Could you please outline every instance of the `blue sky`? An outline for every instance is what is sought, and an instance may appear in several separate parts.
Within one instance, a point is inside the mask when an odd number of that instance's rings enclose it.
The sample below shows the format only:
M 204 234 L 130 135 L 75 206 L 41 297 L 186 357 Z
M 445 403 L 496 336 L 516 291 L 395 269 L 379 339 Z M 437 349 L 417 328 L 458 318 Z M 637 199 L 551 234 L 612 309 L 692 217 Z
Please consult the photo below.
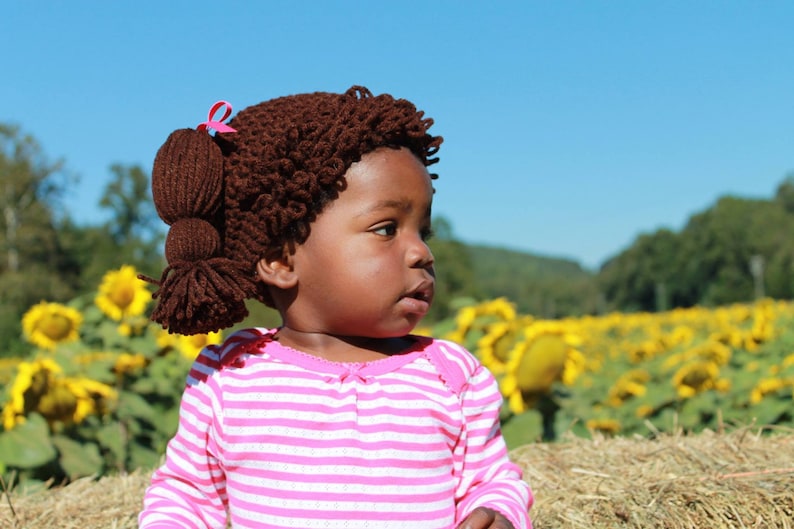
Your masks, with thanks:
M 138 164 L 149 170 L 157 149 L 172 130 L 200 123 L 215 100 L 228 99 L 236 110 L 281 95 L 319 90 L 342 91 L 355 83 L 411 100 L 437 122 L 432 131 L 444 135 L 434 211 L 448 218 L 460 239 L 573 259 L 592 268 L 629 246 L 637 235 L 664 227 L 679 230 L 691 214 L 704 210 L 726 194 L 770 199 L 794 164 L 794 3 L 781 1 L 665 2 L 614 1 L 432 2 L 295 1 L 223 2 L 186 1 L 70 2 L 5 1 L 0 9 L 3 80 L 0 84 L 0 122 L 14 123 L 38 140 L 50 160 L 64 159 L 67 169 L 81 178 L 68 194 L 65 208 L 79 222 L 92 223 L 104 219 L 96 205 L 113 163 Z

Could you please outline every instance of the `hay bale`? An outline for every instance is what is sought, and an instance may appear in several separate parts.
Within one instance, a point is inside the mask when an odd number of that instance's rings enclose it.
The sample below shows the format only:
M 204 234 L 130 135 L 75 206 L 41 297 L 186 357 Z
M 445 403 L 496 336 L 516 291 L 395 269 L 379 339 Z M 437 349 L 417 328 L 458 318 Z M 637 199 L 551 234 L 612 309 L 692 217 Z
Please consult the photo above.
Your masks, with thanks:
M 31 491 L 16 489 L 0 500 L 0 527 L 11 529 L 118 529 L 137 528 L 137 516 L 144 490 L 148 484 L 149 473 L 137 472 L 129 475 L 107 476 L 99 479 L 83 478 L 75 481 L 66 486 L 44 490 L 38 489 Z
M 592 441 L 570 437 L 561 443 L 528 445 L 515 450 L 512 455 L 525 470 L 525 476 L 535 489 L 536 503 L 531 512 L 536 528 L 689 528 L 790 528 L 794 517 L 794 436 L 791 431 L 770 435 L 743 429 L 727 434 L 719 434 L 707 431 L 695 436 L 673 435 L 659 437 L 655 440 L 595 437 Z
M 703 432 L 697 435 L 662 435 L 655 439 L 596 437 L 592 440 L 568 437 L 557 443 L 532 444 L 514 450 L 511 455 L 522 467 L 536 494 L 536 503 L 531 512 L 536 529 L 579 528 L 597 529 L 616 528 L 778 528 L 791 529 L 794 518 L 794 431 L 786 430 L 761 434 L 758 430 L 738 429 L 728 433 Z M 15 490 L 0 499 L 0 527 L 18 529 L 135 529 L 143 493 L 150 477 L 146 471 L 128 475 L 79 480 L 65 487 L 29 492 Z

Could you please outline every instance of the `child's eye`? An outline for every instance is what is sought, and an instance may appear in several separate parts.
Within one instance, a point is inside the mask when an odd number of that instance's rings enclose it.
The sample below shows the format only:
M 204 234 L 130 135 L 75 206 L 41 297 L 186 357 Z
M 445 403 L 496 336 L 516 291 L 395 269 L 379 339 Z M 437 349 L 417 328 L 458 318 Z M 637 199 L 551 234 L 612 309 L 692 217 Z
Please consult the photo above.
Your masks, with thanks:
M 396 235 L 397 231 L 397 225 L 394 223 L 390 223 L 378 227 L 373 229 L 372 232 L 378 235 L 390 237 Z

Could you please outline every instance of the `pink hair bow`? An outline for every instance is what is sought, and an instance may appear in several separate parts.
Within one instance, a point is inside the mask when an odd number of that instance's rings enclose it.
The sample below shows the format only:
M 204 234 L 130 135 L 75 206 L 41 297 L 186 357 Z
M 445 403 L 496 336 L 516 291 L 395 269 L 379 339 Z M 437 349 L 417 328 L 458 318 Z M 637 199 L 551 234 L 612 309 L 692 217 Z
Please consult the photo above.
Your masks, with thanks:
M 211 108 L 208 115 L 208 120 L 198 125 L 196 130 L 205 130 L 212 129 L 220 133 L 235 132 L 237 130 L 223 123 L 232 113 L 232 108 L 231 104 L 225 101 L 217 101 Z M 219 109 L 223 108 L 224 112 L 222 116 L 219 120 L 215 120 L 214 116 Z

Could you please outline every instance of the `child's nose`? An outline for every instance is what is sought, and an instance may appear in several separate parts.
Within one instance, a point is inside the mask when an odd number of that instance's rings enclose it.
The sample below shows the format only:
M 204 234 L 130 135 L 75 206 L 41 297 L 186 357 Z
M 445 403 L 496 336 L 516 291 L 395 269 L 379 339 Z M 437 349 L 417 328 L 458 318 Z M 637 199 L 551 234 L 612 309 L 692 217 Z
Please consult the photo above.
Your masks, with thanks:
M 421 237 L 417 237 L 413 242 L 408 252 L 408 264 L 413 268 L 428 268 L 434 264 L 434 257 L 428 245 Z

